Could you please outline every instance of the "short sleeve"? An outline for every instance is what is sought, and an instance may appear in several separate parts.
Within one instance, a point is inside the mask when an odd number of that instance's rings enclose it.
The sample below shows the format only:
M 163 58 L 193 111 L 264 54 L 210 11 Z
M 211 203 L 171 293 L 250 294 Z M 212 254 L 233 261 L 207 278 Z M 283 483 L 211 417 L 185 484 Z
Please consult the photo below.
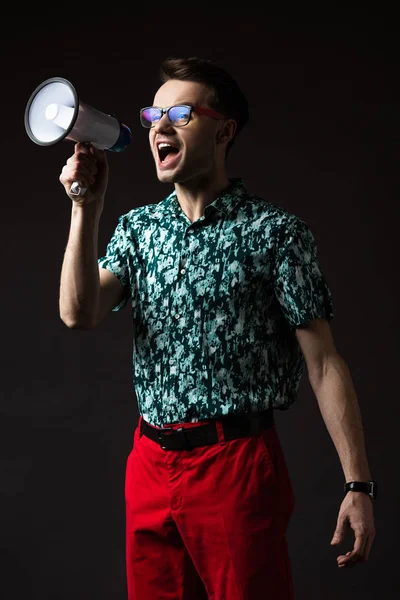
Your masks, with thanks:
M 321 317 L 326 319 L 330 322 L 334 317 L 331 292 L 326 281 L 317 256 L 317 248 L 314 237 L 306 223 L 296 216 L 286 229 L 281 241 L 276 249 L 274 271 L 274 287 L 276 296 L 286 320 L 291 327 L 297 327 L 315 318 Z
M 119 219 L 114 232 L 107 246 L 106 255 L 98 259 L 98 266 L 108 270 L 118 278 L 124 289 L 122 301 L 111 310 L 114 312 L 118 311 L 126 306 L 128 300 L 131 296 L 131 290 L 128 263 L 129 253 L 127 248 L 126 231 L 126 216 L 122 215 Z

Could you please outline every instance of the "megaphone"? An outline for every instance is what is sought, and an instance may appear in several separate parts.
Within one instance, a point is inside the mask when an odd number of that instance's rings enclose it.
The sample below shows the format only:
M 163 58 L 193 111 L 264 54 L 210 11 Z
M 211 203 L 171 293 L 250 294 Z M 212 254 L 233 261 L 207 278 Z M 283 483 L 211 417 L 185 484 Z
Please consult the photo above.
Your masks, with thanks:
M 90 144 L 99 149 L 117 152 L 124 150 L 131 141 L 131 129 L 115 118 L 79 101 L 77 92 L 73 85 L 66 79 L 59 77 L 53 77 L 42 82 L 32 93 L 27 103 L 24 118 L 26 132 L 32 141 L 41 146 L 53 145 L 63 140 L 68 140 Z M 84 195 L 87 188 L 81 187 L 78 181 L 73 183 L 69 192 L 74 195 Z

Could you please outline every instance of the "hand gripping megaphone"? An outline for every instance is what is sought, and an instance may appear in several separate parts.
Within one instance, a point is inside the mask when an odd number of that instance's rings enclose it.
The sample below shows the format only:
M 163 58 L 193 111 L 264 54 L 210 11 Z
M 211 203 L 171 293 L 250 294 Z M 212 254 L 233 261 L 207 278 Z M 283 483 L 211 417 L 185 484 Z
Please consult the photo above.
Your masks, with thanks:
M 68 80 L 58 77 L 53 77 L 42 82 L 32 93 L 27 103 L 24 118 L 26 132 L 32 141 L 41 146 L 53 145 L 63 140 L 68 140 L 90 144 L 99 149 L 117 152 L 124 150 L 131 141 L 131 129 L 112 116 L 105 114 L 94 108 L 79 101 L 77 92 L 74 87 Z M 73 182 L 69 192 L 74 195 L 84 195 L 87 188 L 83 188 L 78 182 Z

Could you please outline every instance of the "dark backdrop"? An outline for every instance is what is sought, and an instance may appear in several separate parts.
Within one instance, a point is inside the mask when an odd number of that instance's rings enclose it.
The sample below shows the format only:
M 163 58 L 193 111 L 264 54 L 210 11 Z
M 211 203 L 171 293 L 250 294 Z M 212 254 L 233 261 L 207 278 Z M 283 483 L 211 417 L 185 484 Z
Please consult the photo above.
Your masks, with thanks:
M 57 177 L 74 148 L 70 141 L 46 148 L 35 145 L 26 135 L 23 123 L 24 106 L 35 86 L 52 76 L 69 78 L 85 103 L 117 116 L 132 128 L 133 143 L 123 154 L 109 154 L 110 182 L 100 230 L 99 252 L 101 256 L 121 214 L 136 206 L 158 202 L 173 189 L 157 182 L 145 132 L 138 122 L 138 108 L 152 103 L 160 60 L 169 54 L 196 55 L 214 60 L 233 74 L 249 99 L 252 119 L 232 150 L 229 165 L 230 176 L 243 176 L 249 189 L 303 218 L 314 232 L 323 269 L 333 295 L 335 314 L 332 329 L 337 348 L 350 367 L 361 407 L 372 475 L 380 484 L 380 496 L 375 504 L 376 535 L 369 561 L 351 570 L 338 570 L 335 557 L 351 548 L 352 534 L 338 550 L 330 546 L 342 497 L 343 473 L 305 372 L 296 403 L 286 412 L 276 412 L 276 422 L 297 497 L 288 535 L 297 600 L 397 598 L 399 480 L 398 476 L 398 273 L 398 137 L 398 36 L 394 14 L 333 14 L 326 18 L 276 18 L 245 6 L 218 9 L 201 5 L 164 3 L 163 8 L 131 5 L 132 14 L 94 5 L 83 16 L 76 2 L 40 17 L 3 16 L 2 48 L 1 231 L 2 326 L 1 339 L 1 485 L 0 596 L 6 600 L 126 599 L 124 473 L 138 414 L 132 379 L 132 336 L 130 308 L 107 317 L 94 332 L 71 331 L 61 322 L 58 312 L 59 277 L 70 224 L 70 203 Z

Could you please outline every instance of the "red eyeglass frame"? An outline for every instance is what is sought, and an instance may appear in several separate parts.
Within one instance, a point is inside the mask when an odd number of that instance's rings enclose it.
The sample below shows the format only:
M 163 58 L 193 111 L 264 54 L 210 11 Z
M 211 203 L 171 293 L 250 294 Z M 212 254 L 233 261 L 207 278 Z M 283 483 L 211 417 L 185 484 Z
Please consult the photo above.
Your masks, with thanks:
M 224 115 L 210 108 L 205 107 L 193 106 L 193 110 L 199 114 L 203 114 L 207 116 L 209 116 L 216 119 L 224 119 L 229 118 Z

